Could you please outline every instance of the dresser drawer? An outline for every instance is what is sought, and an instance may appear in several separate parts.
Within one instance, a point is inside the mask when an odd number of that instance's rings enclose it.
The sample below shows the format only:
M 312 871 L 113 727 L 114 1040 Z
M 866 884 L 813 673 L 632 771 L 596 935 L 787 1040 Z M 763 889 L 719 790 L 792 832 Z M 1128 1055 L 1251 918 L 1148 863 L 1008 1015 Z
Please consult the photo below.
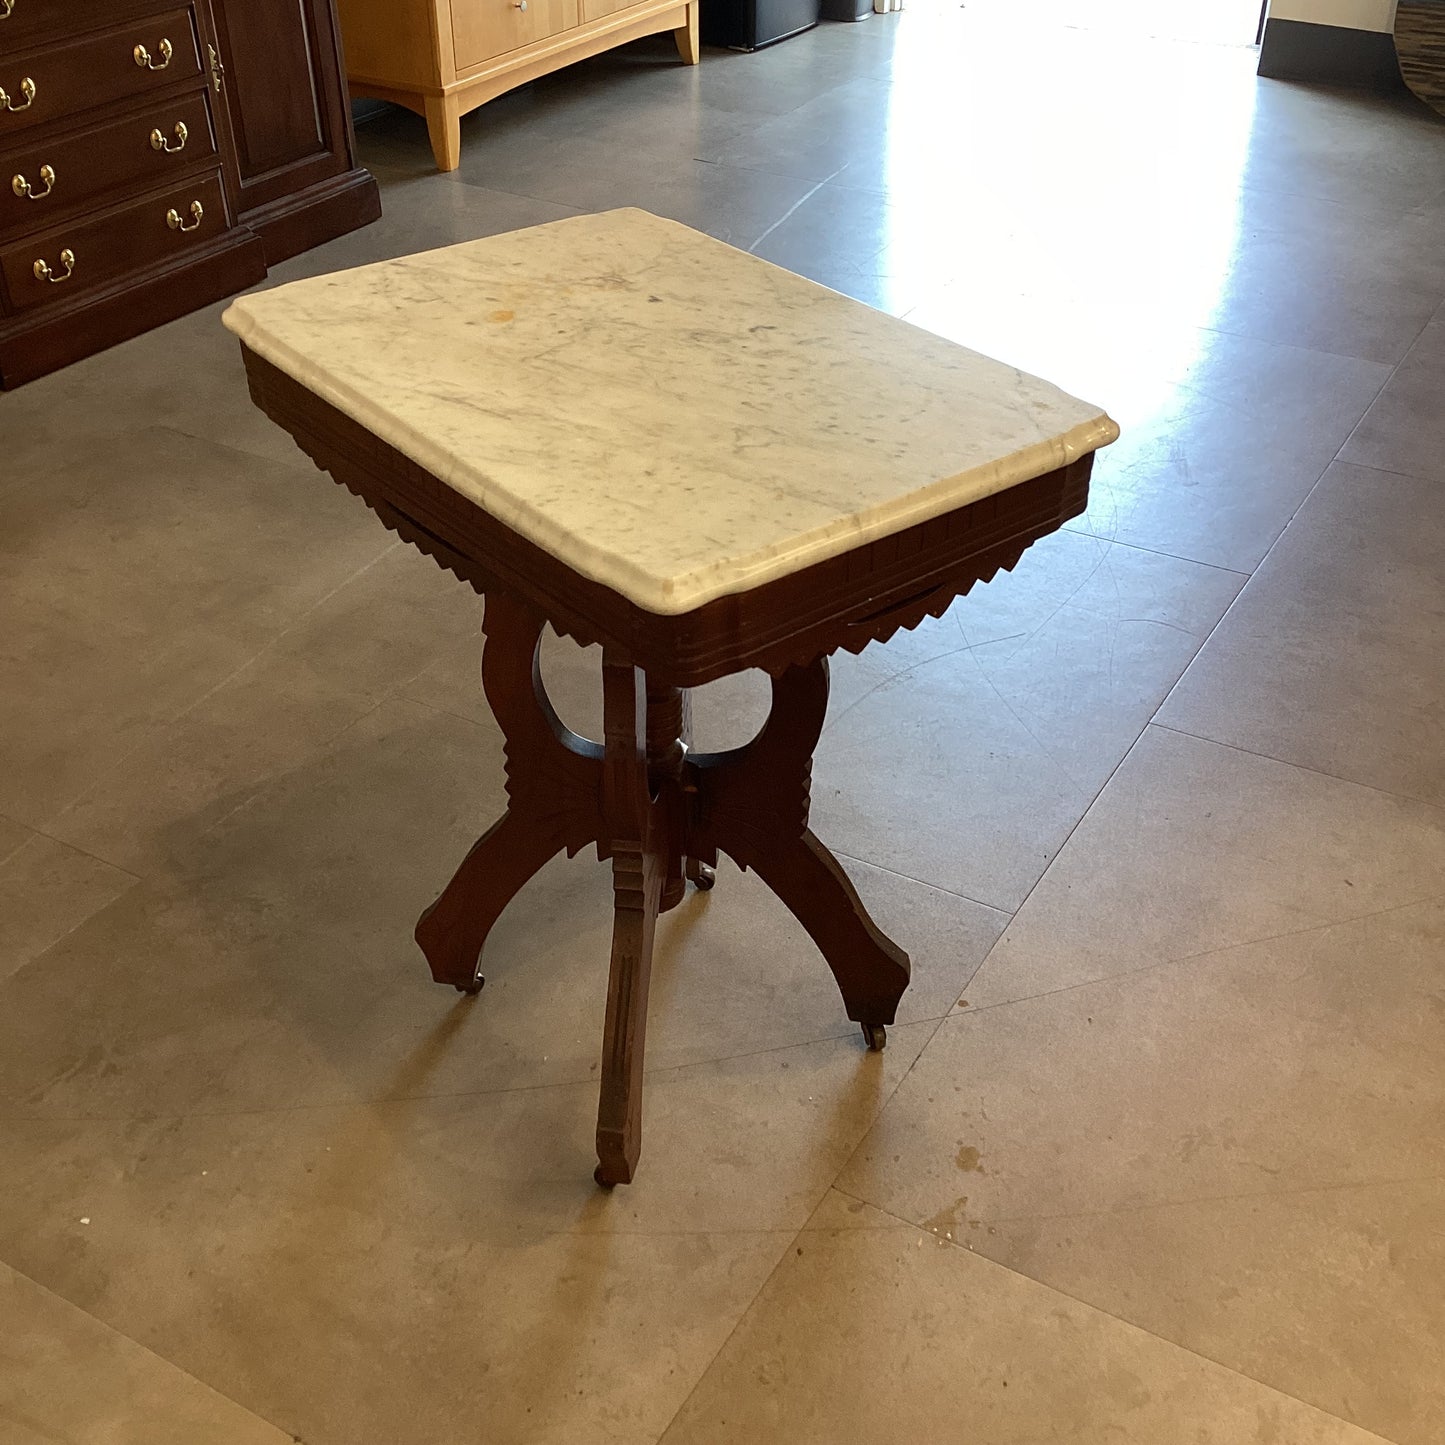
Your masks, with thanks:
M 575 27 L 580 23 L 579 0 L 456 0 L 452 7 L 452 22 L 457 68 L 463 71 L 498 56 Z
M 0 272 L 13 309 L 21 311 L 56 302 L 80 292 L 96 289 L 199 248 L 230 228 L 218 171 L 109 212 L 56 227 L 0 248 Z
M 77 17 L 74 0 L 8 0 L 0 0 L 0 59 L 23 46 L 46 43 L 65 36 L 85 27 L 85 16 Z
M 187 96 L 158 102 L 124 117 L 51 141 L 32 136 L 24 147 L 0 155 L 0 233 L 20 227 L 35 229 L 55 223 L 53 213 L 73 210 L 114 189 L 136 191 L 163 184 L 172 173 L 190 171 L 216 155 L 217 145 L 206 91 L 199 91 Z
M 149 93 L 201 75 L 200 42 L 189 6 L 119 26 L 66 43 L 11 55 L 8 46 L 0 58 L 0 146 L 28 127 L 72 117 L 92 108 Z

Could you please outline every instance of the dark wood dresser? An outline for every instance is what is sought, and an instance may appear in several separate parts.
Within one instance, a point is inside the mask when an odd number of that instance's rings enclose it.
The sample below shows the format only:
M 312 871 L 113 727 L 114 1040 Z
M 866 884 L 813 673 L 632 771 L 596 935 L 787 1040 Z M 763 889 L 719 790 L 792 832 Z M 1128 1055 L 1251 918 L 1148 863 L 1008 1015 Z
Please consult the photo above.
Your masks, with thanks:
M 256 283 L 277 262 L 379 217 L 377 185 L 356 163 L 333 0 L 195 0 L 167 5 L 158 0 L 0 0 L 0 385 L 8 389 Z

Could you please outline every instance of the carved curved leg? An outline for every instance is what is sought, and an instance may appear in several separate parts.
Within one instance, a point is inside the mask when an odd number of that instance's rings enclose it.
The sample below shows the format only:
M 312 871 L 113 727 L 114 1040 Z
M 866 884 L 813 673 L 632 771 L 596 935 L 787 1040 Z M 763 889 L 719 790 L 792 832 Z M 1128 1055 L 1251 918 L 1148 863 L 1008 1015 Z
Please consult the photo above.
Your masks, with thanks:
M 868 914 L 850 879 L 836 858 L 809 829 L 800 837 L 754 852 L 750 865 L 790 910 L 821 950 L 835 977 L 849 1018 L 872 1029 L 894 1022 L 899 1001 L 910 982 L 910 966 L 907 954 L 887 937 Z
M 688 764 L 688 778 L 697 791 L 692 847 L 699 855 L 712 860 L 718 850 L 728 852 L 742 867 L 753 869 L 787 906 L 817 944 L 833 972 L 850 1018 L 862 1024 L 871 1047 L 882 1047 L 885 1025 L 892 1022 L 910 975 L 908 956 L 875 925 L 839 862 L 808 829 L 812 756 L 825 720 L 829 688 L 826 658 L 809 665 L 791 668 L 773 680 L 773 708 L 761 733 L 748 745 L 732 753 L 694 756 Z
M 414 935 L 429 964 L 434 979 L 472 994 L 480 991 L 484 981 L 480 973 L 480 959 L 488 935 L 510 900 L 564 845 L 554 833 L 536 830 L 524 817 L 509 811 L 474 844 L 441 896 L 420 917 Z
M 507 594 L 493 593 L 486 598 L 483 685 L 506 742 L 508 811 L 473 847 L 443 892 L 419 919 L 415 935 L 436 980 L 473 993 L 481 989 L 480 959 L 488 934 L 507 904 L 533 875 L 558 851 L 573 853 L 603 837 L 601 809 L 601 749 L 567 730 L 557 717 L 541 683 L 539 652 L 544 623 L 541 616 Z
M 602 1077 L 596 1140 L 599 1161 L 594 1178 L 606 1187 L 632 1181 L 640 1153 L 644 1048 L 653 940 L 666 867 L 666 840 L 658 835 L 664 816 L 653 805 L 648 775 L 647 698 L 642 673 L 631 665 L 614 663 L 604 655 L 604 717 L 606 737 L 604 809 L 613 867 L 614 927 L 604 1036 Z

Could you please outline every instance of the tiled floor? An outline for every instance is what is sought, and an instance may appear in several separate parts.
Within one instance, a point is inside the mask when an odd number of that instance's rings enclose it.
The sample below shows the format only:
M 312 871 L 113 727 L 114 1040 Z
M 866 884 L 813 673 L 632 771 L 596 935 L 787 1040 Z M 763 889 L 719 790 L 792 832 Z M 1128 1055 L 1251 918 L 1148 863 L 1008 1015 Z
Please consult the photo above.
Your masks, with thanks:
M 421 123 L 396 114 L 364 128 L 361 147 L 385 187 L 385 221 L 281 268 L 279 280 L 620 203 L 654 208 L 1053 379 L 1110 408 L 1126 430 L 1100 463 L 1090 512 L 935 623 L 841 663 L 816 777 L 816 827 L 844 852 L 879 920 L 914 952 L 916 980 L 884 1055 L 865 1054 L 817 957 L 767 890 L 734 869 L 663 922 L 654 988 L 645 1161 L 637 1184 L 603 1196 L 589 1178 L 610 896 L 605 872 L 585 858 L 548 867 L 493 935 L 485 993 L 468 1003 L 427 983 L 410 924 L 502 801 L 499 741 L 476 684 L 479 604 L 321 476 L 252 408 L 215 308 L 1 399 L 0 732 L 0 1445 L 500 1445 L 843 1441 L 1175 1445 L 1439 1445 L 1445 1420 L 1445 125 L 1407 104 L 1255 80 L 1252 54 L 1176 3 L 1177 38 L 1138 39 L 1136 0 L 1054 8 L 1021 39 L 1017 6 L 979 1 L 823 29 L 752 57 L 713 53 L 693 72 L 648 45 L 551 79 L 468 120 L 461 172 L 432 175 Z M 704 744 L 744 737 L 763 706 L 753 677 L 699 699 Z M 596 727 L 595 658 L 558 643 L 546 660 L 563 713 Z

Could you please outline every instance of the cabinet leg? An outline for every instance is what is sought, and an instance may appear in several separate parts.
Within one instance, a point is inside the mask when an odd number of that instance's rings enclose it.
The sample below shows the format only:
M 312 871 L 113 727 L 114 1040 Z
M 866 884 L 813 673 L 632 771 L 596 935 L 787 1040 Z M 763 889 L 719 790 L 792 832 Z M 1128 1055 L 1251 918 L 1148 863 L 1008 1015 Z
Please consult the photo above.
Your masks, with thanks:
M 432 96 L 425 96 L 425 112 L 430 143 L 438 169 L 444 172 L 454 171 L 459 167 L 461 146 L 460 127 L 461 112 L 459 97 L 452 95 Z
M 673 34 L 681 60 L 685 65 L 697 65 L 700 59 L 699 16 L 699 4 L 695 1 L 688 6 L 687 12 L 688 18 L 686 24 L 674 30 Z

